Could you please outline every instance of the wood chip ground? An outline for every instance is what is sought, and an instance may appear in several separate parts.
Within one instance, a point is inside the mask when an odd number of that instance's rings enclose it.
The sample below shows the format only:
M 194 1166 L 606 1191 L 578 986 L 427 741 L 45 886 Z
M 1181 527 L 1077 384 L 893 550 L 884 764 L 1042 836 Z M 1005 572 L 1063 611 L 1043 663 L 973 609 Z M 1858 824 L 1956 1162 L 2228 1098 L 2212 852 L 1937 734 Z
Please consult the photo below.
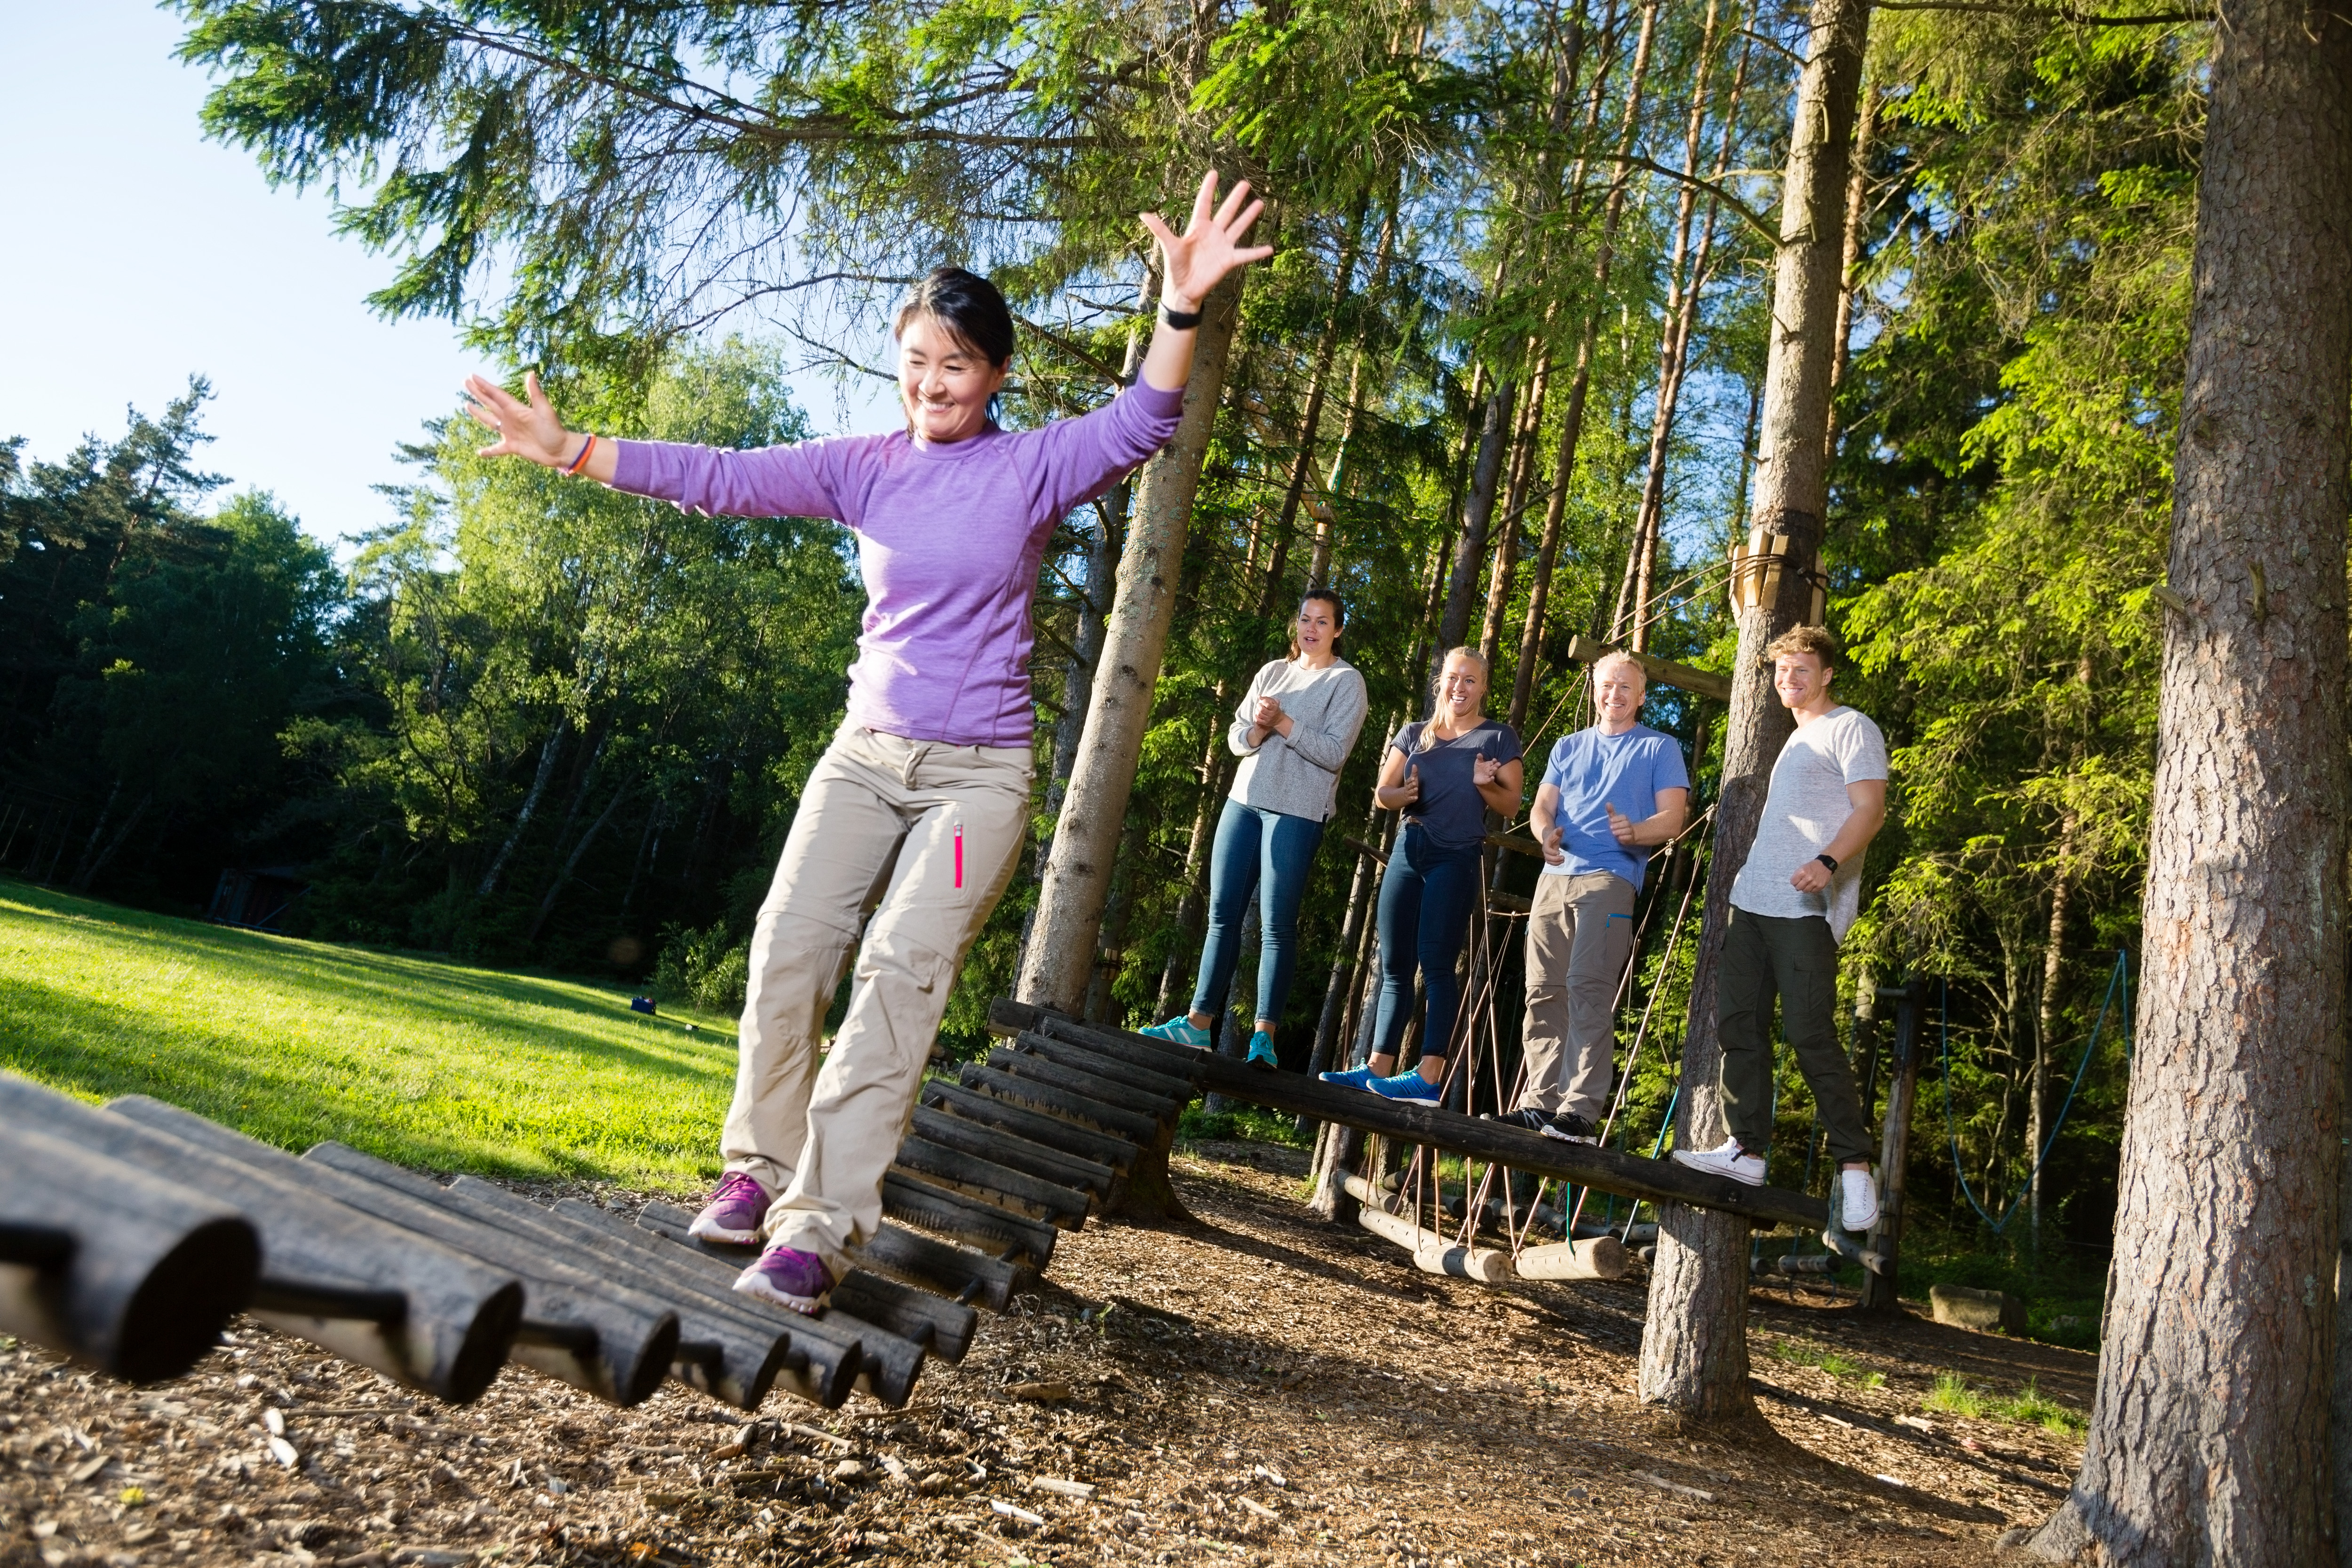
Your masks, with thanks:
M 1215 1143 L 1178 1155 L 1178 1186 L 1196 1222 L 1162 1228 L 1094 1227 L 1063 1238 L 1049 1282 L 985 1324 L 962 1366 L 929 1365 L 911 1406 L 891 1413 L 862 1398 L 830 1413 L 776 1397 L 758 1422 L 671 1385 L 641 1407 L 622 1412 L 513 1368 L 472 1408 L 446 1408 L 241 1319 L 230 1343 L 175 1384 L 128 1390 L 22 1346 L 0 1352 L 0 1568 L 134 1568 L 239 1563 L 268 1568 L 444 1568 L 490 1563 L 1263 1564 L 1505 1565 L 1985 1563 L 2003 1529 L 2043 1517 L 2063 1494 L 2079 1445 L 2039 1428 L 1921 1413 L 1937 1372 L 2007 1394 L 2026 1383 L 2077 1408 L 2089 1398 L 2091 1356 L 1901 1319 L 1865 1321 L 1828 1294 L 1759 1289 L 1750 1325 L 1762 1428 L 1728 1436 L 1679 1433 L 1636 1400 L 1635 1357 L 1644 1298 L 1640 1281 L 1493 1289 L 1423 1275 L 1365 1232 L 1317 1226 L 1301 1209 L 1303 1159 L 1286 1148 Z M 598 1189 L 593 1195 L 625 1211 L 637 1197 Z

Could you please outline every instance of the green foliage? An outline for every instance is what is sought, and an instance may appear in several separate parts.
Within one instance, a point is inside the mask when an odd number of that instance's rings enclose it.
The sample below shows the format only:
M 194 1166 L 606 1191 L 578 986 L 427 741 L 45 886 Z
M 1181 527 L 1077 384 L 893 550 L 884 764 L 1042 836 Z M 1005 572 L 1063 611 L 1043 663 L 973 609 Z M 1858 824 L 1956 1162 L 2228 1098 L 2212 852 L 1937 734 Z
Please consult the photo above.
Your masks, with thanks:
M 1971 1419 L 2005 1421 L 2016 1424 L 2036 1426 L 2063 1437 L 2078 1437 L 2088 1425 L 2084 1413 L 2055 1401 L 2041 1392 L 2032 1378 L 2014 1395 L 2001 1396 L 1969 1384 L 1958 1373 L 1947 1372 L 1938 1373 L 1932 1390 L 1921 1399 L 1921 1407 L 1931 1412 Z
M 722 921 L 698 931 L 675 925 L 667 928 L 652 981 L 655 994 L 664 1000 L 685 1003 L 710 1014 L 734 1014 L 743 1006 L 748 981 L 748 950 Z

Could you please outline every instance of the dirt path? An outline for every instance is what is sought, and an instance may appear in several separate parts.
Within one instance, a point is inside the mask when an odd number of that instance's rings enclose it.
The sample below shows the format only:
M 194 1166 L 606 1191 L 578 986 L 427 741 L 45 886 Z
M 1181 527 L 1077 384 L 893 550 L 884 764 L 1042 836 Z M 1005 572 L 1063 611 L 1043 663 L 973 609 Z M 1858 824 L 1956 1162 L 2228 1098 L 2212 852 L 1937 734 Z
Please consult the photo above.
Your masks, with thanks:
M 250 1323 L 187 1378 L 155 1390 L 123 1390 L 22 1347 L 0 1352 L 0 1568 L 261 1563 L 264 1568 L 469 1563 L 1307 1563 L 1548 1564 L 1984 1563 L 2000 1530 L 2044 1515 L 2063 1493 L 2079 1446 L 2035 1427 L 1921 1414 L 1919 1402 L 1942 1370 L 2008 1394 L 2031 1377 L 2063 1404 L 2087 1402 L 2093 1358 L 1906 1320 L 1867 1324 L 1822 1298 L 1759 1292 L 1750 1328 L 1759 1399 L 1771 1430 L 1728 1440 L 1674 1436 L 1633 1397 L 1643 1291 L 1634 1284 L 1485 1288 L 1419 1274 L 1370 1235 L 1313 1225 L 1297 1205 L 1304 1160 L 1288 1149 L 1212 1144 L 1178 1159 L 1179 1185 L 1198 1223 L 1162 1230 L 1093 1229 L 1064 1238 L 1048 1287 L 987 1322 L 963 1365 L 929 1367 L 912 1406 L 888 1413 L 861 1398 L 833 1414 L 773 1399 L 741 1450 L 743 1417 L 672 1385 L 637 1410 L 620 1412 L 513 1369 L 474 1407 L 445 1408 Z M 266 1410 L 284 1426 L 275 1456 Z

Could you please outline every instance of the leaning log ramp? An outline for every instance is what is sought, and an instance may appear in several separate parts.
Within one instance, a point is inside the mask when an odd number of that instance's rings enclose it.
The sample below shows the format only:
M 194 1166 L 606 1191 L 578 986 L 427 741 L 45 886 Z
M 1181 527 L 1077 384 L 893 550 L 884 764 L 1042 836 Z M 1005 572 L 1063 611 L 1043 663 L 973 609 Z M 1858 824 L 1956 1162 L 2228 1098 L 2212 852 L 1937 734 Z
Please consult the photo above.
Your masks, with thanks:
M 985 1060 L 926 1083 L 883 1193 L 887 1220 L 821 1315 L 810 1318 L 735 1294 L 730 1287 L 751 1250 L 691 1241 L 688 1210 L 649 1204 L 634 1222 L 578 1198 L 543 1207 L 472 1176 L 444 1184 L 336 1142 L 295 1156 L 180 1109 L 135 1095 L 98 1109 L 0 1072 L 0 1328 L 134 1384 L 177 1377 L 205 1353 L 237 1310 L 414 1389 L 458 1405 L 478 1397 L 508 1361 L 531 1367 L 620 1406 L 643 1401 L 668 1378 L 748 1411 L 778 1387 L 829 1409 L 858 1390 L 894 1408 L 908 1400 L 927 1356 L 960 1362 L 973 1340 L 980 1309 L 1003 1310 L 1024 1280 L 1048 1268 L 1058 1235 L 1097 1218 L 1171 1213 L 1167 1160 L 1183 1107 L 1206 1091 L 1513 1172 L 1654 1203 L 1676 1202 L 1812 1230 L 1827 1223 L 1823 1201 L 1351 1090 L 1003 1000 L 989 1018 L 1001 1041 Z M 1608 1277 L 1624 1267 L 1609 1238 L 1491 1250 L 1425 1228 L 1362 1176 L 1348 1178 L 1366 1227 L 1412 1249 L 1421 1268 L 1483 1279 Z

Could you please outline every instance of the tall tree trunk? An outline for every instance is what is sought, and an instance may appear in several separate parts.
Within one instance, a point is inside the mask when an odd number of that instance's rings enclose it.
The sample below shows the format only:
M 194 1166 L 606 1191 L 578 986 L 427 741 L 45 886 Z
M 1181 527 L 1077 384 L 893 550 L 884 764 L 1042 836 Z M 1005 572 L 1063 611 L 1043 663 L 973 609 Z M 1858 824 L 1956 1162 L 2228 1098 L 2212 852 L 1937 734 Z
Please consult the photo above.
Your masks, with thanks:
M 1360 331 L 1351 363 L 1346 409 L 1324 488 L 1328 498 L 1339 497 L 1347 473 L 1347 460 L 1364 413 L 1362 379 L 1367 357 L 1365 335 Z M 1366 291 L 1376 302 L 1384 290 L 1393 258 L 1398 222 L 1398 195 L 1391 188 L 1376 246 L 1374 263 Z M 1310 563 L 1309 587 L 1324 587 L 1329 584 L 1336 519 L 1328 502 L 1315 517 L 1318 524 Z
M 1591 366 L 1606 299 L 1614 250 L 1633 171 L 1625 162 L 1638 138 L 1641 106 L 1653 50 L 1658 6 L 1654 0 L 1644 7 L 1633 60 L 1608 195 L 1605 201 L 1595 255 L 1593 300 L 1580 333 L 1574 369 L 1565 400 L 1542 536 L 1533 570 L 1508 712 L 1513 728 L 1523 729 L 1532 697 L 1549 603 L 1549 591 L 1563 529 L 1567 495 L 1573 479 L 1589 395 Z M 1596 79 L 1589 124 L 1596 118 L 1608 74 L 1606 62 Z
M 602 813 L 591 823 L 574 845 L 540 902 L 525 938 L 526 947 L 535 944 L 562 890 L 572 879 L 583 858 L 634 787 L 636 774 L 633 772 L 624 778 Z
M 2053 879 L 2042 973 L 2034 1053 L 2029 1078 L 2028 1137 L 2029 1183 L 2028 1211 L 2030 1240 L 2038 1257 L 2042 1241 L 2044 1174 L 2039 1164 L 2047 1132 L 2048 1077 L 2052 1047 L 2057 1026 L 2063 966 L 2063 940 L 2074 882 L 2071 865 L 2078 818 L 2069 811 L 2062 823 L 2057 873 Z
M 504 870 L 528 826 L 550 781 L 564 740 L 570 731 L 569 713 L 561 717 L 557 727 L 543 744 L 532 784 L 520 806 L 515 822 L 477 889 L 477 898 L 488 898 L 495 890 Z
M 2084 1459 L 2069 1498 L 2032 1541 L 2043 1558 L 2068 1561 L 2095 1550 L 2107 1563 L 2314 1563 L 2343 1550 L 2333 1507 L 2328 1394 L 2335 1357 L 2344 1050 L 2346 812 L 2352 805 L 2345 747 L 2347 404 L 2352 385 L 2352 27 L 2341 11 L 2284 0 L 2222 0 L 2201 163 L 2168 590 L 2181 607 L 2164 614 L 2162 689 L 2143 922 L 2144 958 L 2102 1353 Z
M 1439 625 L 1437 651 L 1441 654 L 1466 641 L 1476 588 L 1512 429 L 1517 384 L 1512 374 L 1501 374 L 1486 404 L 1470 488 L 1465 505 L 1461 527 L 1455 540 L 1445 603 Z
M 1343 314 L 1352 291 L 1365 213 L 1360 201 L 1351 216 L 1349 232 L 1339 260 L 1331 303 L 1311 362 L 1307 389 L 1300 420 L 1293 462 L 1276 524 L 1276 567 L 1269 574 L 1259 609 L 1261 617 L 1270 614 L 1280 591 L 1281 569 L 1297 516 L 1313 473 L 1317 438 L 1341 330 Z M 1316 548 L 1318 564 L 1309 571 L 1317 584 L 1322 580 L 1316 573 L 1328 570 L 1328 529 L 1318 528 Z
M 1514 587 L 1528 483 L 1539 439 L 1549 375 L 1549 318 L 1546 331 L 1530 342 L 1525 353 L 1535 366 L 1515 437 L 1495 545 L 1478 650 L 1492 669 L 1499 653 L 1505 622 Z
M 1775 595 L 1738 611 L 1738 636 L 1708 889 L 1686 1025 L 1675 1137 L 1678 1148 L 1712 1147 L 1726 1136 L 1719 1078 L 1722 1053 L 1716 1026 L 1717 969 L 1728 921 L 1730 887 L 1753 842 L 1773 764 L 1793 725 L 1771 689 L 1761 650 L 1774 637 L 1803 621 L 1811 607 L 1810 576 L 1822 538 L 1826 479 L 1822 443 L 1842 240 L 1838 231 L 1868 18 L 1868 0 L 1815 0 L 1810 14 L 1811 53 L 1801 74 L 1786 174 L 1763 415 L 1764 446 L 1756 487 L 1753 525 L 1786 541 Z M 1640 1396 L 1688 1418 L 1707 1421 L 1753 1416 L 1746 1340 L 1749 1224 L 1735 1215 L 1668 1203 L 1660 1208 L 1660 1228 L 1640 1363 Z
M 1850 363 L 1853 311 L 1860 280 L 1859 272 L 1867 208 L 1869 151 L 1875 127 L 1879 105 L 1877 89 L 1866 86 L 1863 90 L 1847 186 L 1840 289 L 1831 380 L 1831 406 L 1824 448 L 1828 459 L 1834 463 L 1843 432 L 1836 404 L 1836 396 L 1844 384 Z
M 1118 588 L 1090 697 L 1089 713 L 1050 854 L 1041 872 L 1038 904 L 1022 963 L 1019 990 L 1024 1001 L 1069 1011 L 1082 1005 L 1113 866 L 1171 621 L 1189 521 L 1223 383 L 1225 362 L 1239 322 L 1241 279 L 1236 274 L 1206 299 L 1177 434 L 1145 464 L 1118 577 Z

